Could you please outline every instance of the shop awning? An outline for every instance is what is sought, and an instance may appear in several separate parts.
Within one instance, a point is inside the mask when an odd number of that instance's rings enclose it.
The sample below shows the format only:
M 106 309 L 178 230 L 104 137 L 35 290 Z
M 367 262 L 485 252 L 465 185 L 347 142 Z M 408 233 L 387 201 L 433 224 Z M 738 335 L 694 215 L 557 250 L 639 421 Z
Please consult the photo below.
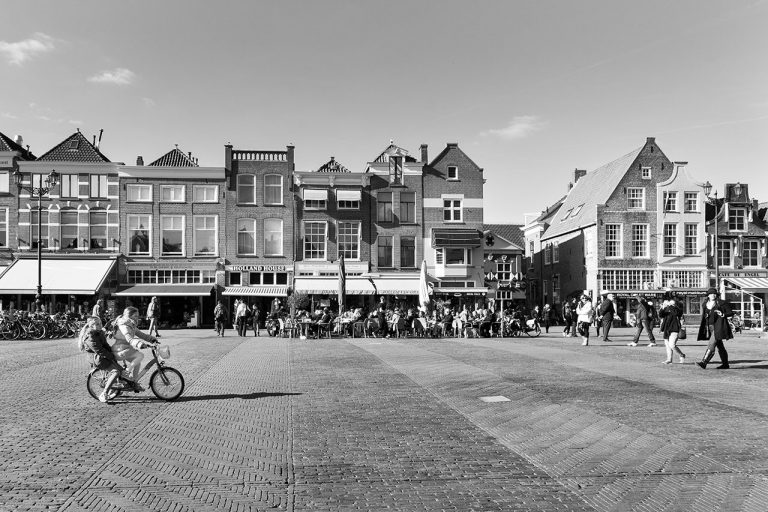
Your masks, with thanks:
M 479 247 L 481 244 L 481 231 L 474 229 L 463 229 L 456 228 L 452 229 L 434 229 L 432 233 L 432 248 L 443 247 Z
M 304 189 L 303 192 L 303 200 L 318 200 L 327 201 L 328 195 L 328 191 L 325 189 Z
M 115 294 L 117 296 L 209 296 L 214 285 L 210 284 L 139 284 L 121 287 Z
M 381 279 L 374 278 L 374 282 L 376 289 L 376 294 L 381 295 L 419 295 L 419 280 L 417 275 L 416 278 L 403 278 Z
M 222 294 L 226 296 L 250 296 L 273 297 L 286 297 L 288 294 L 288 285 L 276 285 L 272 286 L 268 285 L 254 285 L 252 286 L 232 286 L 226 287 Z
M 486 296 L 489 289 L 482 287 L 444 287 L 442 288 L 434 288 L 434 294 L 439 295 L 466 296 Z
M 725 277 L 724 280 L 732 284 L 745 291 L 762 293 L 763 292 L 768 292 L 768 277 L 742 278 L 735 278 Z
M 296 277 L 294 285 L 294 291 L 304 293 L 310 295 L 333 295 L 338 293 L 338 277 L 328 278 L 306 278 Z M 375 294 L 373 285 L 366 279 L 355 278 L 347 277 L 345 286 L 347 295 L 371 295 Z
M 42 294 L 47 295 L 59 294 L 82 295 L 93 295 L 101 288 L 115 264 L 115 259 L 42 259 L 41 264 L 41 274 Z M 18 259 L 0 276 L 0 294 L 35 294 L 37 289 L 38 264 L 37 259 Z

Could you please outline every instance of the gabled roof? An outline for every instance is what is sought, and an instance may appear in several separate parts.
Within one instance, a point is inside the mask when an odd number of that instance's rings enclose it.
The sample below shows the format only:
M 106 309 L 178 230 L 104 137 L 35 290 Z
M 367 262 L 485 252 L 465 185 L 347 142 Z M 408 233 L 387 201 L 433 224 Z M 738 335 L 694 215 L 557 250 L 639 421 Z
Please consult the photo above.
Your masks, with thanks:
M 522 225 L 514 224 L 486 224 L 484 227 L 484 231 L 491 231 L 496 236 L 500 237 L 524 250 L 525 245 L 524 234 L 522 229 Z
M 198 167 L 200 166 L 191 159 L 192 158 L 176 147 L 150 164 L 149 166 L 185 167 Z
M 96 163 L 111 161 L 105 156 L 78 131 L 38 158 L 38 161 L 79 162 Z
M 482 172 L 483 168 L 478 165 L 462 150 L 458 147 L 458 143 L 447 143 L 445 148 L 435 157 L 433 159 L 429 166 L 432 167 L 448 153 L 451 149 L 455 149 L 459 151 L 468 161 L 476 167 Z
M 541 213 L 532 223 L 545 222 L 550 219 L 551 221 L 550 217 L 554 216 L 562 205 L 567 197 L 568 196 L 563 196 L 557 201 L 552 205 L 551 205 L 541 212 Z
M 551 220 L 550 226 L 542 236 L 542 240 L 548 239 L 593 224 L 597 223 L 597 204 L 605 204 L 645 145 L 599 168 L 587 173 L 577 181 L 566 197 L 562 205 L 556 214 Z
M 10 138 L 1 132 L 0 133 L 0 151 L 19 152 L 25 160 L 33 160 L 36 158 L 33 154 Z
M 316 172 L 325 173 L 346 173 L 350 172 L 347 168 L 338 163 L 332 155 L 329 161 L 320 167 Z
M 383 163 L 389 161 L 389 156 L 403 156 L 405 162 L 416 162 L 415 158 L 410 156 L 408 151 L 400 147 L 395 145 L 393 141 L 390 141 L 390 145 L 373 161 L 376 162 Z

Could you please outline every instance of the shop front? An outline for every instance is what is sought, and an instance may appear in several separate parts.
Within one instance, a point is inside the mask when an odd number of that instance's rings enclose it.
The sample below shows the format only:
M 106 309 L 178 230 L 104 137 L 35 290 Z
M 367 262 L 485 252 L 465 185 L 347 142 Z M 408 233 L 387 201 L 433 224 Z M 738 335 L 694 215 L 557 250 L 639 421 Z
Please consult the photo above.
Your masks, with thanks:
M 339 277 L 322 277 L 306 276 L 296 278 L 294 284 L 294 293 L 302 293 L 308 295 L 311 301 L 310 306 L 311 310 L 327 307 L 336 313 L 339 309 L 338 299 L 339 283 Z M 345 283 L 345 305 L 347 310 L 355 308 L 367 308 L 371 307 L 375 291 L 374 286 L 370 279 L 360 276 L 347 276 Z
M 758 270 L 754 271 L 745 271 L 720 273 L 726 298 L 730 303 L 734 313 L 740 316 L 745 327 L 763 330 L 765 326 L 766 316 L 766 299 L 768 299 L 768 271 Z
M 465 304 L 470 310 L 481 309 L 491 306 L 488 295 L 488 288 L 482 287 L 469 287 L 465 288 L 457 287 L 437 287 L 433 289 L 433 301 L 442 301 L 443 305 L 451 308 L 455 307 L 461 309 Z
M 10 309 L 28 311 L 34 311 L 39 269 L 42 289 L 42 305 L 48 313 L 71 312 L 79 314 L 88 314 L 98 297 L 108 295 L 111 290 L 110 284 L 117 281 L 114 278 L 115 258 L 65 258 L 42 258 L 39 267 L 37 258 L 26 258 L 18 259 L 11 264 L 0 277 L 0 299 L 4 310 Z
M 639 301 L 639 297 L 643 296 L 658 310 L 662 304 L 664 295 L 667 291 L 672 291 L 683 306 L 686 323 L 698 325 L 701 312 L 701 303 L 705 296 L 707 288 L 679 288 L 667 290 L 662 289 L 642 290 L 620 290 L 614 291 L 604 290 L 601 295 L 613 294 L 615 299 L 616 317 L 623 326 L 635 325 L 635 314 Z
M 212 313 L 215 306 L 214 286 L 211 282 L 207 284 L 139 284 L 123 286 L 114 294 L 118 312 L 129 306 L 138 307 L 141 319 L 145 317 L 148 305 L 153 297 L 157 297 L 161 313 L 159 325 L 161 329 L 168 328 L 195 328 L 213 325 L 213 317 Z
M 234 315 L 236 301 L 244 301 L 250 309 L 255 305 L 261 313 L 261 317 L 265 318 L 271 310 L 273 301 L 277 298 L 281 305 L 285 307 L 285 300 L 289 293 L 289 288 L 293 274 L 293 266 L 280 264 L 269 265 L 265 264 L 257 264 L 253 265 L 225 265 L 227 285 L 222 293 L 222 299 L 229 312 Z
M 419 304 L 419 288 L 420 272 L 409 273 L 377 274 L 371 274 L 371 278 L 375 291 L 376 301 L 379 302 L 383 299 L 386 304 L 391 308 L 398 307 L 404 312 L 411 308 L 418 308 Z

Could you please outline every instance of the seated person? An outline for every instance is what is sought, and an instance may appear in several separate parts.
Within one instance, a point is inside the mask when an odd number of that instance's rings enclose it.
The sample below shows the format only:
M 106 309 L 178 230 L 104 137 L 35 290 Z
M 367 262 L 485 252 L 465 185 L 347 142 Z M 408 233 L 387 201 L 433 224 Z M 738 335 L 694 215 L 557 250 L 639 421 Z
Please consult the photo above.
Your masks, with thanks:
M 99 317 L 95 316 L 87 317 L 86 325 L 81 330 L 79 338 L 79 346 L 81 351 L 85 351 L 92 354 L 92 358 L 93 366 L 102 370 L 109 372 L 103 391 L 98 397 L 99 401 L 107 404 L 110 394 L 111 387 L 116 379 L 123 370 L 119 364 L 108 343 Z
M 138 329 L 139 313 L 137 308 L 130 306 L 124 309 L 123 315 L 115 321 L 117 328 L 114 334 L 115 341 L 112 347 L 112 351 L 118 361 L 124 360 L 130 365 L 131 375 L 131 380 L 135 391 L 139 392 L 145 389 L 137 382 L 141 364 L 144 356 L 140 349 L 145 348 L 150 344 L 158 343 L 156 338 L 142 332 Z
M 444 314 L 441 319 L 442 327 L 442 331 L 444 335 L 448 333 L 452 328 L 453 323 L 454 319 L 452 312 L 449 308 L 445 308 Z
M 316 323 L 315 330 L 315 334 L 318 338 L 322 333 L 322 329 L 330 329 L 330 325 L 332 318 L 329 310 L 326 306 L 323 310 L 319 318 Z

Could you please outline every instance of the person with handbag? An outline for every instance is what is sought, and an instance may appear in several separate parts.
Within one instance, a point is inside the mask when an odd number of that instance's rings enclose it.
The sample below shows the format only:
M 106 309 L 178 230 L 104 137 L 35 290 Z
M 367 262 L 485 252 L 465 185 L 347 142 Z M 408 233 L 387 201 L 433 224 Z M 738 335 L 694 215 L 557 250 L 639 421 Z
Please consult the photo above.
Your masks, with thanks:
M 683 320 L 683 310 L 682 305 L 677 301 L 672 292 L 667 291 L 664 296 L 664 300 L 658 314 L 662 318 L 660 330 L 663 335 L 667 356 L 662 364 L 669 364 L 673 362 L 673 354 L 677 353 L 679 357 L 679 364 L 685 363 L 685 354 L 677 346 L 677 342 L 685 332 Z
M 696 363 L 704 370 L 712 358 L 716 348 L 721 360 L 721 365 L 717 369 L 729 369 L 728 354 L 724 346 L 723 340 L 733 339 L 733 334 L 728 319 L 734 315 L 728 303 L 719 299 L 716 288 L 710 288 L 707 292 L 707 298 L 703 303 L 701 309 L 701 322 L 698 334 L 697 340 L 708 340 L 708 345 L 702 360 Z
M 582 345 L 588 347 L 589 343 L 590 326 L 593 320 L 594 314 L 594 310 L 590 296 L 585 293 L 581 297 L 580 301 L 576 309 L 577 319 L 577 329 L 582 338 Z

